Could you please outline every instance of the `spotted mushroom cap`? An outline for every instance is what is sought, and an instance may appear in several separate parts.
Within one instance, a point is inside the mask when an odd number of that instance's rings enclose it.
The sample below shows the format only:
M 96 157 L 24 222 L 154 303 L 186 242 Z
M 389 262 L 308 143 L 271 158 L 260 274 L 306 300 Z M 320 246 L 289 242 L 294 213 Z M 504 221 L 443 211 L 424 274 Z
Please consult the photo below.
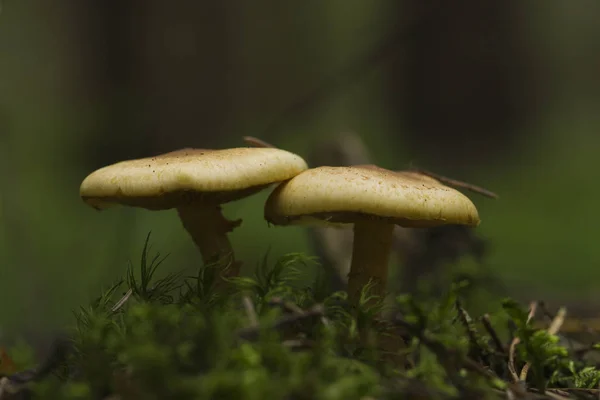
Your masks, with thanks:
M 272 148 L 237 148 L 218 150 L 211 150 L 186 148 L 153 157 L 124 161 L 98 169 L 85 178 L 80 187 L 80 195 L 85 202 L 95 208 L 100 209 L 119 204 L 145 208 L 154 210 L 167 209 L 191 202 L 205 202 L 220 204 L 239 199 L 255 193 L 274 183 L 289 179 L 308 168 L 306 163 L 300 156 L 283 150 Z
M 364 219 L 380 219 L 406 227 L 429 227 L 450 224 L 477 226 L 480 221 L 476 207 L 468 197 L 430 177 L 411 171 L 391 171 L 371 165 L 344 167 L 320 167 L 306 170 L 288 181 L 282 183 L 272 193 L 265 204 L 265 219 L 272 224 L 281 225 L 310 223 L 345 224 L 354 223 Z

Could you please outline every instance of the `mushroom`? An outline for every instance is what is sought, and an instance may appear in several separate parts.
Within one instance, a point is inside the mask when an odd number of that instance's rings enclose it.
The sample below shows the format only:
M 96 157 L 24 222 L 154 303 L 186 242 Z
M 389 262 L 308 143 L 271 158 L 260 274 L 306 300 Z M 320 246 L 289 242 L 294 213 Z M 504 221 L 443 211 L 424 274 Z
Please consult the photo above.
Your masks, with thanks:
M 241 224 L 241 220 L 229 221 L 222 214 L 221 205 L 257 193 L 272 184 L 289 179 L 308 168 L 306 163 L 300 156 L 280 149 L 270 148 L 239 148 L 212 150 L 186 148 L 153 157 L 124 161 L 97 170 L 85 178 L 80 187 L 80 195 L 87 204 L 99 210 L 115 205 L 123 205 L 155 210 L 176 209 L 184 227 L 191 236 L 199 250 L 205 263 L 219 261 L 231 256 L 229 267 L 225 275 L 234 276 L 239 273 L 240 263 L 234 261 L 233 250 L 226 234 Z
M 454 189 L 441 184 L 438 180 L 415 172 L 407 171 L 394 172 L 372 165 L 360 165 L 345 167 L 320 167 L 307 170 L 276 187 L 265 203 L 265 220 L 275 225 L 301 224 L 306 223 L 341 227 L 354 223 L 354 235 L 351 268 L 348 277 L 348 293 L 350 303 L 357 305 L 363 286 L 373 279 L 373 294 L 382 295 L 387 287 L 388 265 L 392 244 L 394 225 L 410 228 L 422 228 L 450 224 L 477 226 L 480 221 L 476 207 L 466 196 Z

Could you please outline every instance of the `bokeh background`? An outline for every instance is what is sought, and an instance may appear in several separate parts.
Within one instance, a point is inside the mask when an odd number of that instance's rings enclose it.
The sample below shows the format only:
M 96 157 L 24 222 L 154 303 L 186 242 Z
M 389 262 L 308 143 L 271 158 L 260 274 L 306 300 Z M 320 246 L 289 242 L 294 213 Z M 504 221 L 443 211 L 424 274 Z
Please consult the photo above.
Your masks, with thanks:
M 327 139 L 344 132 L 359 134 L 371 153 L 374 162 L 385 168 L 404 169 L 414 165 L 484 186 L 501 194 L 499 201 L 472 195 L 483 221 L 477 231 L 492 244 L 487 264 L 501 280 L 506 293 L 525 300 L 541 298 L 578 309 L 592 309 L 600 304 L 600 260 L 598 203 L 600 174 L 600 3 L 594 0 L 421 1 L 417 0 L 191 1 L 126 0 L 97 2 L 69 0 L 3 0 L 0 23 L 0 341 L 21 337 L 40 340 L 71 322 L 71 310 L 88 301 L 124 274 L 128 260 L 137 261 L 146 235 L 151 230 L 154 248 L 170 255 L 165 268 L 175 270 L 197 267 L 199 256 L 174 213 L 121 208 L 99 213 L 85 206 L 77 195 L 80 181 L 94 169 L 120 160 L 152 155 L 183 147 L 221 148 L 242 145 L 242 135 L 255 136 L 308 158 Z M 227 217 L 245 219 L 231 239 L 248 272 L 269 248 L 273 257 L 289 252 L 312 251 L 303 228 L 268 228 L 261 215 L 267 191 L 224 207 Z

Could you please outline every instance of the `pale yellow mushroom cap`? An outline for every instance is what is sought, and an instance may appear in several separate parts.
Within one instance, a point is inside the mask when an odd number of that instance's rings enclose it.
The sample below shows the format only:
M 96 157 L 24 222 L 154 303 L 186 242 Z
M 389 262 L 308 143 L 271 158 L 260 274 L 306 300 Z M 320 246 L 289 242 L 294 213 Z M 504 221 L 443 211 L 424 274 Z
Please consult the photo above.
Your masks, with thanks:
M 283 150 L 272 148 L 237 148 L 218 150 L 192 149 L 188 148 L 171 152 L 158 156 L 120 162 L 97 170 L 84 179 L 80 188 L 80 195 L 85 202 L 94 207 L 99 209 L 118 204 L 134 206 L 157 210 L 171 208 L 198 201 L 220 204 L 248 196 L 261 190 L 271 184 L 289 179 L 308 168 L 306 163 L 300 156 Z
M 468 197 L 430 177 L 410 171 L 395 172 L 370 165 L 345 167 L 320 167 L 304 171 L 290 180 L 281 184 L 272 192 L 265 206 L 265 218 L 268 222 L 278 225 L 323 221 L 330 223 L 352 223 L 365 219 L 381 219 L 406 227 L 429 227 L 447 224 L 457 224 L 477 226 L 480 221 L 476 207 Z

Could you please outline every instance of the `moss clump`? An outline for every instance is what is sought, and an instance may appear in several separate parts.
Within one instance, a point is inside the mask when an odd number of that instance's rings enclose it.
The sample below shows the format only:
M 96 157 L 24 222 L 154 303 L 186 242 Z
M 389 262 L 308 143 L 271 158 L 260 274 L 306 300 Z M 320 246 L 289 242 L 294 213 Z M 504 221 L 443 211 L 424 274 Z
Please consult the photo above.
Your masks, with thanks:
M 255 276 L 233 278 L 228 292 L 211 290 L 218 268 L 214 266 L 201 267 L 195 277 L 172 275 L 157 279 L 155 273 L 162 260 L 159 255 L 149 258 L 147 240 L 138 274 L 131 266 L 125 280 L 117 283 L 90 305 L 76 311 L 76 326 L 67 338 L 59 340 L 52 356 L 37 368 L 18 372 L 1 370 L 0 399 L 258 399 L 341 399 L 488 398 L 552 398 L 546 396 L 597 396 L 593 390 L 600 381 L 600 371 L 560 344 L 555 331 L 533 328 L 532 315 L 515 302 L 506 300 L 498 312 L 475 319 L 468 314 L 461 299 L 465 285 L 454 285 L 442 297 L 427 301 L 409 296 L 398 297 L 390 305 L 371 295 L 369 284 L 363 291 L 358 306 L 354 308 L 347 305 L 345 292 L 329 293 L 319 279 L 307 285 L 298 284 L 302 268 L 314 261 L 297 254 L 286 256 L 269 268 L 266 261 L 258 268 Z M 510 324 L 510 332 L 497 333 L 491 322 Z

